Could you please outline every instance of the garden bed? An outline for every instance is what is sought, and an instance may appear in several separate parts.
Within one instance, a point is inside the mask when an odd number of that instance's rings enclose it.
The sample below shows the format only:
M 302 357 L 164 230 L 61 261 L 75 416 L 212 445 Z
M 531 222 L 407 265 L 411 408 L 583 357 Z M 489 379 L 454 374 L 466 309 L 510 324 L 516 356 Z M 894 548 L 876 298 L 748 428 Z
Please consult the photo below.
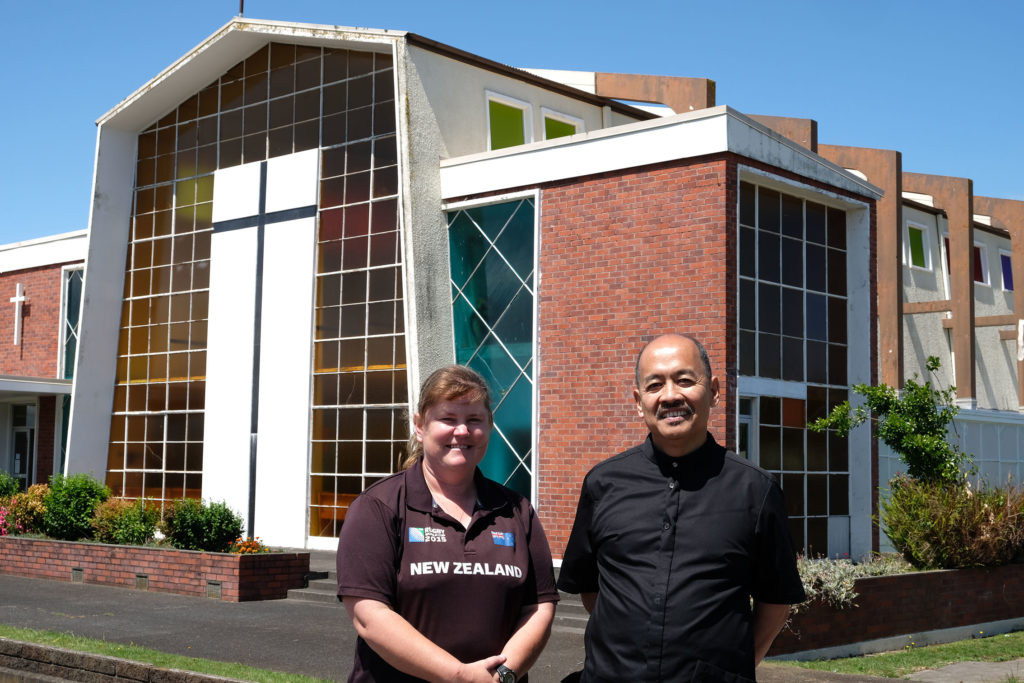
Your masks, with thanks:
M 855 590 L 858 594 L 853 608 L 837 609 L 816 601 L 802 607 L 775 641 L 768 656 L 774 656 L 843 646 L 946 629 L 1024 618 L 1024 564 L 1012 564 L 997 567 L 930 571 L 856 579 Z
M 12 536 L 0 537 L 0 573 L 33 578 L 78 582 L 213 598 L 235 602 L 286 598 L 289 589 L 304 587 L 309 569 L 310 554 L 277 552 L 254 554 L 215 553 L 163 548 L 60 541 Z

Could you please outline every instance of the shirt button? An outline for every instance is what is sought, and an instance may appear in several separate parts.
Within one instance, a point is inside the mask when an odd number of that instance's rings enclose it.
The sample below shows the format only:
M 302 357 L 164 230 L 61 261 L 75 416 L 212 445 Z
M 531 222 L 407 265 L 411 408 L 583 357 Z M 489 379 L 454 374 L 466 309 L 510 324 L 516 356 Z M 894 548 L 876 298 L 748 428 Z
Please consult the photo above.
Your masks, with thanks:
M 672 464 L 673 468 L 679 467 L 678 466 L 678 462 L 672 462 Z
M 669 483 L 669 487 L 670 489 L 674 489 L 676 483 L 674 482 L 676 481 L 670 481 Z
M 663 529 L 665 530 L 669 530 L 671 526 L 669 522 L 665 522 L 663 525 Z

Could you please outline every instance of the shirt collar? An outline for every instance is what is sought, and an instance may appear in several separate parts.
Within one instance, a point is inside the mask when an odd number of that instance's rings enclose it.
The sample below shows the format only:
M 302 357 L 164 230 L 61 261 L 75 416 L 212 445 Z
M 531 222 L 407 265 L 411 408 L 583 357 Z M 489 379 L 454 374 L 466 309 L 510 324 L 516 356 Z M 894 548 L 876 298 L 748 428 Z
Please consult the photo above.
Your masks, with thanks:
M 407 493 L 407 503 L 411 508 L 424 512 L 430 512 L 433 507 L 433 497 L 426 484 L 422 466 L 422 458 L 420 458 L 406 471 L 405 482 Z M 508 505 L 508 499 L 503 493 L 503 487 L 483 475 L 478 467 L 474 473 L 474 481 L 477 492 L 477 509 L 496 510 Z
M 675 457 L 667 455 L 655 446 L 652 436 L 649 434 L 642 447 L 645 454 L 665 474 L 670 474 L 677 476 L 682 472 L 693 472 L 702 470 L 717 460 L 724 450 L 716 441 L 709 431 L 705 441 L 699 448 L 683 456 Z

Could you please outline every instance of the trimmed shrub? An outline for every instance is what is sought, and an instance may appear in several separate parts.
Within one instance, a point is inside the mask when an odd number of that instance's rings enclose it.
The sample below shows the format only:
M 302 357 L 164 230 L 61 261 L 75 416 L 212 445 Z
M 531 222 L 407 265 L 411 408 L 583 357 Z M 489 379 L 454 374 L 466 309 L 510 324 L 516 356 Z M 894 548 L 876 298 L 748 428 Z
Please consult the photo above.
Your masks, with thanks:
M 110 490 L 104 485 L 87 474 L 79 474 L 68 476 L 58 474 L 51 477 L 50 488 L 44 500 L 43 526 L 45 533 L 53 538 L 61 540 L 77 540 L 91 537 L 93 531 L 92 520 L 96 506 L 110 497 Z
M 0 499 L 11 497 L 20 492 L 20 485 L 16 479 L 5 471 L 0 471 Z
M 17 532 L 22 534 L 43 533 L 44 529 L 43 517 L 45 510 L 45 498 L 49 492 L 49 486 L 45 484 L 37 484 L 29 487 L 28 492 L 15 494 L 10 500 L 8 505 L 9 521 L 13 519 Z
M 184 499 L 171 504 L 165 511 L 163 526 L 166 535 L 172 546 L 181 549 L 217 552 L 227 552 L 235 541 L 240 537 L 243 523 L 241 517 L 230 509 L 224 502 L 205 504 L 193 499 Z
M 1009 563 L 1024 551 L 1024 490 L 1009 485 L 1005 487 L 983 487 L 975 492 L 969 484 L 948 484 L 937 482 L 924 482 L 901 474 L 890 481 L 890 496 L 880 499 L 881 521 L 894 546 L 915 568 L 928 569 L 992 566 Z
M 110 498 L 96 507 L 92 521 L 95 539 L 101 542 L 126 545 L 142 545 L 152 540 L 159 520 L 159 512 L 157 508 L 146 504 L 144 500 L 129 501 L 123 498 Z

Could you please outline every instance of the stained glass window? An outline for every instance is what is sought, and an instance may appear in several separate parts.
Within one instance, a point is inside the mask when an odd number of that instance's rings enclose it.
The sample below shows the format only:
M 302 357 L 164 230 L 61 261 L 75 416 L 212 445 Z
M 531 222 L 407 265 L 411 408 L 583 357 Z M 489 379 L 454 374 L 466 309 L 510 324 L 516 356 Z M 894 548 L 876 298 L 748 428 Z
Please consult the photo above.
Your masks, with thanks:
M 448 224 L 456 362 L 473 367 L 487 380 L 494 398 L 495 425 L 486 456 L 480 466 L 483 473 L 528 497 L 532 496 L 533 481 L 534 303 L 534 230 L 534 204 L 532 198 L 466 208 L 448 212 Z

